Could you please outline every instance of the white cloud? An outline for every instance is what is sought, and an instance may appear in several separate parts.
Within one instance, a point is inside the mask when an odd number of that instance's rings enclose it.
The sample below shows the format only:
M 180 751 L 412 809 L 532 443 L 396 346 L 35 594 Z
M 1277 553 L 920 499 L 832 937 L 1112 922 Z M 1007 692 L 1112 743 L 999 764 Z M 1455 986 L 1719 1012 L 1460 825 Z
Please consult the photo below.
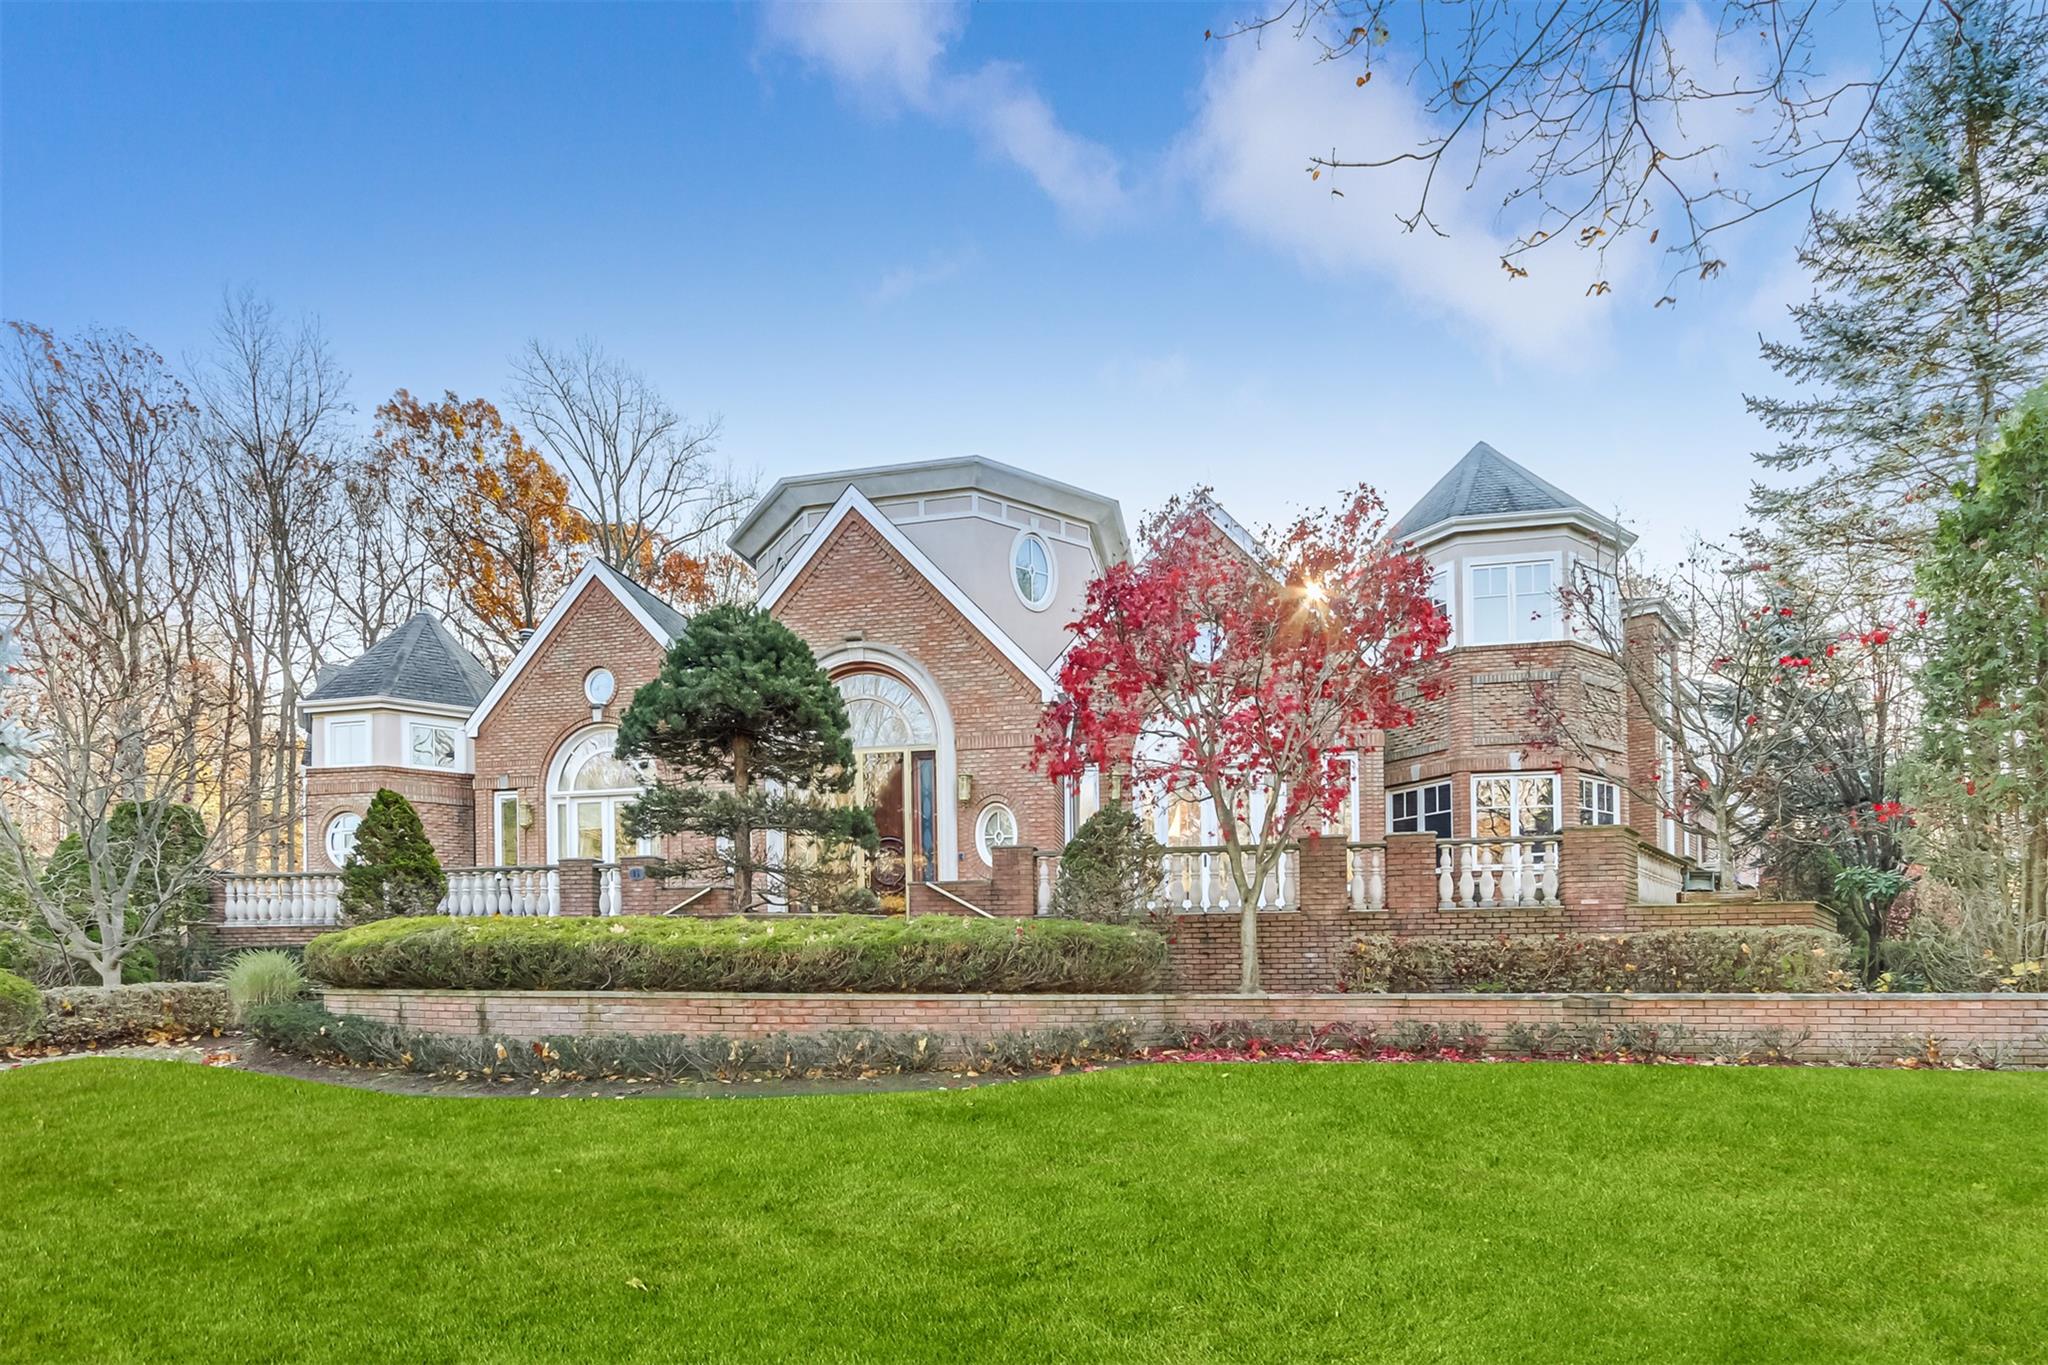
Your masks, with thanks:
M 1513 234 L 1486 220 L 1483 207 L 1502 201 L 1490 175 L 1468 189 L 1469 168 L 1442 166 L 1430 202 L 1439 233 L 1424 225 L 1409 233 L 1396 218 L 1414 210 L 1427 170 L 1421 163 L 1309 177 L 1308 158 L 1319 150 L 1420 148 L 1431 131 L 1411 92 L 1394 81 L 1358 89 L 1353 72 L 1337 63 L 1314 63 L 1299 43 L 1223 43 L 1199 90 L 1195 119 L 1174 152 L 1175 170 L 1189 181 L 1206 212 L 1252 237 L 1291 252 L 1312 272 L 1378 278 L 1422 309 L 1447 313 L 1511 355 L 1569 362 L 1587 357 L 1605 336 L 1625 279 L 1639 268 L 1641 252 L 1627 239 L 1610 250 L 1601 267 L 1562 244 L 1527 261 L 1529 278 L 1511 279 L 1499 262 Z M 1613 283 L 1613 296 L 1589 299 L 1586 288 L 1600 277 Z
M 959 4 L 872 0 L 862 3 L 818 4 L 800 0 L 776 0 L 764 8 L 764 37 L 771 46 L 787 49 L 828 74 L 846 94 L 875 109 L 905 108 L 970 132 L 985 150 L 1024 169 L 1069 220 L 1090 226 L 1121 214 L 1129 201 L 1119 160 L 1109 149 L 1066 128 L 1020 67 L 995 61 L 964 73 L 948 68 L 945 51 L 964 26 Z
M 891 304 L 910 294 L 955 278 L 979 262 L 979 252 L 970 246 L 953 252 L 935 254 L 922 263 L 901 265 L 889 270 L 868 293 L 869 302 L 878 306 Z

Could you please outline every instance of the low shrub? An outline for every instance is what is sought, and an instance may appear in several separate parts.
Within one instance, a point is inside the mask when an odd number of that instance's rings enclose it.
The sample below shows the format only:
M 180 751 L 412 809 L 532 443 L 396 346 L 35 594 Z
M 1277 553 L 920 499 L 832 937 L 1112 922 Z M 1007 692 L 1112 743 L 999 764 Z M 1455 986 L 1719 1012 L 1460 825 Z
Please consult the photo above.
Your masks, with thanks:
M 1163 848 L 1146 824 L 1128 807 L 1112 800 L 1088 818 L 1064 848 L 1054 892 L 1054 913 L 1075 919 L 1123 923 L 1146 919 L 1145 900 L 1162 876 Z
M 248 951 L 238 954 L 229 965 L 224 975 L 224 982 L 237 1018 L 244 1017 L 253 1006 L 284 1003 L 298 999 L 306 993 L 306 976 L 297 956 L 281 950 L 268 949 Z
M 316 982 L 339 987 L 507 990 L 641 990 L 758 992 L 1045 993 L 1130 993 L 1157 989 L 1166 971 L 1166 943 L 1150 930 L 1050 919 L 972 919 L 933 915 L 912 920 L 825 916 L 764 919 L 567 918 L 557 919 L 393 919 L 316 937 L 304 949 L 306 972 Z
M 33 1042 L 59 1048 L 82 1048 L 219 1035 L 232 1023 L 228 989 L 217 983 L 154 983 L 117 987 L 60 987 L 43 992 L 44 1018 Z
M 1494 992 L 1821 992 L 1853 989 L 1857 982 L 1849 967 L 1849 945 L 1837 935 L 1819 928 L 1676 928 L 1631 934 L 1572 934 L 1452 941 L 1367 937 L 1353 944 L 1342 980 L 1347 990 L 1374 992 L 1487 991 Z
M 314 1003 L 253 1006 L 246 1021 L 249 1032 L 274 1050 L 323 1062 L 397 1068 L 434 1075 L 531 1080 L 650 1080 L 660 1082 L 765 1079 L 855 1078 L 966 1068 L 982 1073 L 1025 1073 L 1130 1057 L 1141 1048 L 1136 1028 L 1117 1021 L 1089 1029 L 1014 1034 L 973 1041 L 939 1035 L 858 1030 L 751 1038 L 670 1035 L 554 1037 L 530 1043 L 498 1037 L 421 1034 L 358 1018 L 333 1015 Z
M 0 1046 L 22 1044 L 31 1040 L 44 1015 L 40 990 L 30 982 L 11 972 L 0 970 Z

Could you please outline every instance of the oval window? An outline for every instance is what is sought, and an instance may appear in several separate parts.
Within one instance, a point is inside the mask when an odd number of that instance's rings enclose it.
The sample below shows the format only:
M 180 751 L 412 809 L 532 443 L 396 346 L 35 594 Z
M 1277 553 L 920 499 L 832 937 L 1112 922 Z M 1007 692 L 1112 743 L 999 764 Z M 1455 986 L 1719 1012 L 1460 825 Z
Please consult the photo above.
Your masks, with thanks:
M 586 699 L 594 707 L 601 707 L 611 702 L 616 692 L 615 676 L 607 668 L 597 668 L 588 673 L 585 680 Z
M 1018 827 L 1013 813 L 1005 804 L 993 803 L 982 809 L 976 825 L 976 843 L 978 854 L 985 864 L 993 867 L 993 850 L 998 847 L 1014 845 L 1018 842 Z
M 1034 610 L 1041 610 L 1049 604 L 1054 587 L 1054 564 L 1049 546 L 1041 535 L 1028 531 L 1020 534 L 1013 545 L 1013 583 L 1023 603 Z

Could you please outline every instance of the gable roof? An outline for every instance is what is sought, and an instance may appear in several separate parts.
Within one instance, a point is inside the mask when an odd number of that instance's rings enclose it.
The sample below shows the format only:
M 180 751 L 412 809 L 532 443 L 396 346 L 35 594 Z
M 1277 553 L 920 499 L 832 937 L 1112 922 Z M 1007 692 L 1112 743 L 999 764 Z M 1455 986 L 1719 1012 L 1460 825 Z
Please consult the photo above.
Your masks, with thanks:
M 613 568 L 593 557 L 565 589 L 470 715 L 466 728 L 472 739 L 478 734 L 482 722 L 510 690 L 517 677 L 533 659 L 588 586 L 594 583 L 618 601 L 664 651 L 687 629 L 689 617 Z
M 366 652 L 353 661 L 323 671 L 306 703 L 320 703 L 367 698 L 393 698 L 467 710 L 474 707 L 494 685 L 491 673 L 469 653 L 432 613 L 422 609 L 372 645 Z
M 1482 441 L 1474 445 L 1392 528 L 1395 536 L 1410 537 L 1445 522 L 1473 518 L 1505 520 L 1520 516 L 1540 517 L 1558 514 L 1585 519 L 1612 534 L 1621 535 L 1620 528 L 1609 519 Z
M 801 576 L 803 571 L 849 516 L 856 515 L 920 575 L 980 634 L 1049 699 L 1058 691 L 1051 674 L 1011 637 L 854 485 L 845 486 L 824 520 L 809 532 L 802 544 L 761 591 L 757 606 L 772 613 L 777 602 Z

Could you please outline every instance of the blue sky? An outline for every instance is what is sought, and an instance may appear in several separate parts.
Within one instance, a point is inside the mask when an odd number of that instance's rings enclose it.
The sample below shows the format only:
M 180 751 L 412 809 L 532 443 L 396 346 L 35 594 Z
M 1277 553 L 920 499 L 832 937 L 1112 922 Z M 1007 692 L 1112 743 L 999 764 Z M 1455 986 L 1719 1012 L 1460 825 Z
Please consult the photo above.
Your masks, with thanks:
M 1447 243 L 1398 231 L 1398 184 L 1354 176 L 1340 201 L 1302 173 L 1306 156 L 1344 135 L 1411 134 L 1418 117 L 1393 81 L 1362 92 L 1292 39 L 1224 46 L 1201 38 L 1239 12 L 1227 6 L 727 7 L 59 6 L 0 6 L 0 312 L 60 328 L 123 326 L 175 359 L 201 348 L 224 287 L 252 284 L 287 312 L 317 314 L 348 371 L 360 417 L 396 387 L 496 396 L 523 339 L 593 337 L 650 374 L 686 414 L 724 417 L 724 455 L 760 477 L 976 451 L 1118 496 L 1132 521 L 1168 492 L 1206 481 L 1243 521 L 1270 522 L 1364 479 L 1400 510 L 1481 438 L 1645 533 L 1645 548 L 1671 558 L 1688 529 L 1721 534 L 1737 522 L 1762 434 L 1743 414 L 1741 393 L 1770 388 L 1755 342 L 1798 288 L 1788 219 L 1730 240 L 1728 273 L 1655 311 L 1668 269 L 1643 252 L 1615 265 L 1616 293 L 1584 300 L 1591 263 L 1565 249 L 1539 258 L 1536 282 L 1508 281 L 1494 262 L 1498 226 L 1477 194 L 1456 202 Z

